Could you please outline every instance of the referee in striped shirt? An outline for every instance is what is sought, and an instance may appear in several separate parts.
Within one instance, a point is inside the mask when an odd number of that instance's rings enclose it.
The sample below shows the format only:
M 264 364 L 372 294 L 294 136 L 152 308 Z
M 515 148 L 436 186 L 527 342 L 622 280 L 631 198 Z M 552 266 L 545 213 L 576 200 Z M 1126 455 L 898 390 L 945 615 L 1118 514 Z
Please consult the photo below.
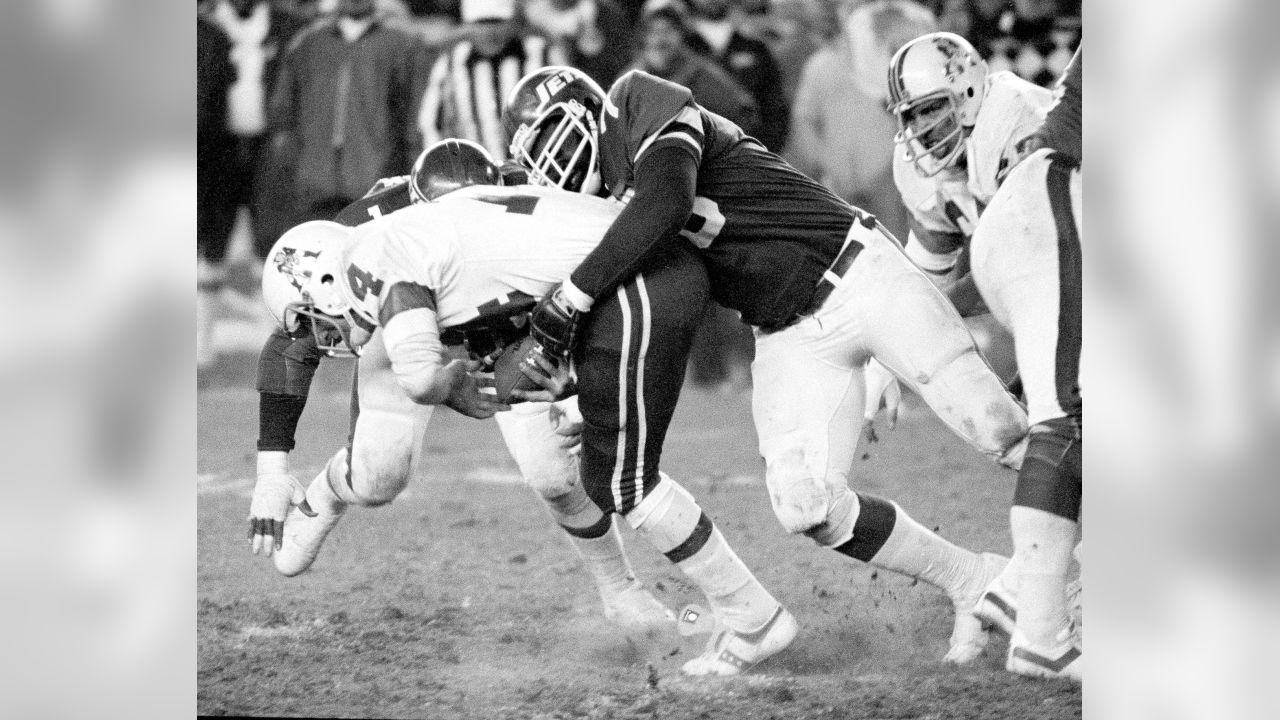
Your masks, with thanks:
M 418 123 L 426 146 L 445 138 L 468 139 L 483 145 L 499 163 L 507 159 L 507 144 L 500 120 L 503 101 L 518 81 L 527 74 L 543 66 L 567 64 L 567 55 L 559 45 L 537 35 L 521 35 L 516 16 L 516 0 L 461 0 L 462 22 L 470 32 L 462 39 L 442 50 L 431 71 L 420 109 Z

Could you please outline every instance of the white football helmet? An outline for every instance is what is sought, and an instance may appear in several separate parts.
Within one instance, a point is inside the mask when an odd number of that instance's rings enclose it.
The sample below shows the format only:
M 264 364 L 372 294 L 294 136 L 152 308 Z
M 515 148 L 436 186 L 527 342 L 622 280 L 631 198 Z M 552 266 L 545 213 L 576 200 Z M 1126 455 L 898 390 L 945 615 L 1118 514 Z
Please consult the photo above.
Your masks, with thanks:
M 309 221 L 293 227 L 281 236 L 267 255 L 262 278 L 263 297 L 268 309 L 285 330 L 292 335 L 309 331 L 315 337 L 318 348 L 329 356 L 340 357 L 358 356 L 361 342 L 352 340 L 352 327 L 366 330 L 364 319 L 355 313 L 339 282 L 344 252 L 351 242 L 352 229 L 332 221 Z M 365 342 L 372 330 L 370 326 L 362 336 Z
M 897 117 L 899 129 L 893 140 L 904 148 L 905 156 L 927 178 L 955 164 L 964 152 L 965 142 L 975 123 L 983 100 L 988 69 L 986 63 L 968 41 L 952 32 L 934 32 L 919 37 L 903 45 L 891 59 L 888 77 L 890 100 L 889 110 Z

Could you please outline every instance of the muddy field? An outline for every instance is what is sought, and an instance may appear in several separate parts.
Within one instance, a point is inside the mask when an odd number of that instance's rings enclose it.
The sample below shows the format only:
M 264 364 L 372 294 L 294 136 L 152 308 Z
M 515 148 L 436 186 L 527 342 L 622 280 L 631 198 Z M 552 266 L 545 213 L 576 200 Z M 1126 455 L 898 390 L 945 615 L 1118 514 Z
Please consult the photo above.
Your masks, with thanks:
M 604 621 L 594 587 L 562 535 L 529 490 L 521 486 L 494 425 L 441 411 L 432 420 L 428 459 L 407 491 L 391 506 L 351 509 L 331 536 L 314 568 L 296 579 L 280 578 L 265 558 L 251 556 L 244 533 L 253 480 L 256 409 L 251 357 L 232 360 L 207 381 L 199 397 L 198 523 L 198 713 L 214 715 L 423 718 L 715 718 L 753 720 L 796 718 L 1080 718 L 1081 691 L 1069 683 L 1017 679 L 1001 670 L 1003 643 L 995 643 L 975 666 L 958 669 L 939 664 L 950 629 L 951 606 L 940 592 L 898 576 L 878 573 L 781 531 L 770 510 L 749 416 L 749 395 L 686 390 L 667 447 L 664 468 L 694 493 L 744 560 L 801 621 L 801 634 L 791 648 L 741 678 L 714 681 L 682 679 L 678 667 L 701 650 L 697 637 L 628 638 Z M 884 432 L 854 470 L 860 488 L 893 498 L 922 522 L 970 548 L 1008 553 L 1006 514 L 1014 477 L 981 459 L 913 404 L 894 432 Z M 308 482 L 347 434 L 347 365 L 323 368 L 291 460 L 298 476 Z M 624 528 L 634 566 L 664 603 L 676 609 L 699 598 L 665 559 Z

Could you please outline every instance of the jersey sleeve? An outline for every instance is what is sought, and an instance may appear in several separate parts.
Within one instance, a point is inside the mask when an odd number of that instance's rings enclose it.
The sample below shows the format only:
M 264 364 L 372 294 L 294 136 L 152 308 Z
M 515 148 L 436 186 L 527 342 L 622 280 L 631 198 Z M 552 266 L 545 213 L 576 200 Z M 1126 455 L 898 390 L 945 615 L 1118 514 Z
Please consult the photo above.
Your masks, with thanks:
M 685 145 L 700 162 L 702 149 L 703 131 L 692 93 L 685 87 L 659 78 L 639 70 L 633 70 L 615 82 L 610 91 L 603 118 L 603 134 L 616 133 L 621 134 L 623 148 L 630 165 L 634 166 L 644 152 L 663 145 Z
M 409 180 L 408 176 L 381 179 L 361 198 L 346 206 L 333 219 L 343 225 L 353 227 L 389 214 L 412 204 L 412 197 L 409 190 Z
M 257 388 L 259 392 L 259 451 L 289 451 L 294 448 L 296 428 L 306 404 L 311 382 L 322 356 L 310 333 L 293 338 L 281 328 L 276 328 L 266 341 L 259 357 Z
M 1056 91 L 1058 95 L 1055 105 L 1050 109 L 1043 125 L 1037 133 L 1038 146 L 1047 147 L 1070 156 L 1078 162 L 1082 159 L 1082 44 L 1075 52 L 1067 67 Z

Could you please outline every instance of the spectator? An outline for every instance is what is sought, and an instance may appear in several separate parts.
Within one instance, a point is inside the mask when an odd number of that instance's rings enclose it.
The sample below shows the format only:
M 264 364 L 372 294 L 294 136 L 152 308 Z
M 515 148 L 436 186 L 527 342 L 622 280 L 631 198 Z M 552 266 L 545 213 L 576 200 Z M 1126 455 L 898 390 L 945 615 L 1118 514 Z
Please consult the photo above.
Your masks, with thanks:
M 201 13 L 197 17 L 197 222 L 198 282 L 197 303 L 197 366 L 202 369 L 213 363 L 212 333 L 213 327 L 212 294 L 222 286 L 225 276 L 222 264 L 234 217 L 234 208 L 229 212 L 222 196 L 233 175 L 235 142 L 227 123 L 228 90 L 235 79 L 235 71 L 230 60 L 231 43 L 224 32 Z
M 655 75 L 688 87 L 699 105 L 736 123 L 748 134 L 756 135 L 761 123 L 756 103 L 750 94 L 714 61 L 692 50 L 687 43 L 689 32 L 685 11 L 678 5 L 665 5 L 644 14 L 639 30 L 641 41 L 635 66 Z M 699 386 L 720 386 L 730 391 L 749 387 L 749 367 L 754 353 L 754 341 L 749 327 L 740 320 L 738 314 L 710 302 L 690 349 L 690 379 Z
M 1008 70 L 1029 81 L 1048 88 L 1061 76 L 1081 38 L 1081 23 L 1078 2 L 1070 0 L 977 0 L 973 4 L 970 33 L 965 35 L 988 63 L 991 71 Z
M 788 134 L 789 113 L 782 87 L 780 70 L 771 50 L 763 40 L 748 36 L 737 29 L 729 16 L 731 0 L 692 0 L 691 25 L 694 30 L 689 39 L 690 47 L 714 59 L 751 94 L 760 110 L 762 125 L 756 137 L 769 149 L 776 152 L 783 147 Z
M 668 5 L 645 14 L 640 29 L 641 42 L 636 65 L 647 72 L 689 88 L 699 105 L 736 123 L 748 134 L 754 135 L 760 130 L 761 120 L 756 103 L 747 91 L 714 62 L 689 48 L 685 40 L 689 36 L 684 12 L 676 6 Z
M 293 36 L 305 26 L 306 21 L 284 10 L 277 9 L 265 0 L 218 0 L 211 4 L 210 17 L 231 40 L 231 60 L 236 70 L 236 81 L 230 86 L 228 121 L 236 143 L 231 177 L 218 197 L 229 206 L 227 210 L 233 217 L 238 207 L 245 206 L 249 208 L 256 257 L 262 259 L 292 218 L 291 200 L 287 178 L 281 177 L 280 163 L 268 152 L 266 106 L 278 72 L 279 61 Z
M 784 101 L 789 108 L 793 105 L 802 70 L 808 59 L 824 44 L 830 41 L 839 31 L 838 15 L 834 3 L 824 0 L 771 0 L 768 14 L 761 26 L 763 37 L 772 49 L 779 68 Z
M 418 125 L 426 145 L 451 137 L 471 140 L 484 146 L 499 163 L 508 157 L 507 140 L 500 119 L 502 103 L 521 77 L 543 66 L 567 64 L 567 56 L 560 46 L 539 35 L 521 34 L 516 15 L 516 0 L 462 0 L 461 11 L 465 36 L 444 48 L 434 63 L 427 81 L 418 118 Z
M 298 36 L 282 60 L 280 77 L 272 97 L 270 122 L 277 135 L 276 144 L 290 146 L 296 186 L 297 220 L 330 217 L 366 191 L 378 178 L 405 173 L 420 148 L 412 120 L 418 88 L 422 87 L 423 48 L 414 35 L 385 25 L 375 13 L 375 0 L 339 0 L 337 16 L 322 20 Z
M 842 24 L 843 32 L 818 52 L 805 65 L 793 110 L 793 129 L 787 157 L 799 169 L 817 179 L 846 201 L 875 213 L 892 233 L 905 238 L 907 218 L 892 176 L 893 137 L 897 130 L 896 120 L 887 112 L 887 87 L 885 79 L 892 54 L 907 41 L 937 28 L 932 14 L 922 6 L 908 0 L 877 0 L 856 7 Z
M 525 15 L 531 27 L 556 40 L 568 51 L 570 64 L 583 71 L 604 88 L 608 88 L 628 64 L 633 45 L 632 22 L 628 12 L 614 0 L 529 0 L 525 6 Z

